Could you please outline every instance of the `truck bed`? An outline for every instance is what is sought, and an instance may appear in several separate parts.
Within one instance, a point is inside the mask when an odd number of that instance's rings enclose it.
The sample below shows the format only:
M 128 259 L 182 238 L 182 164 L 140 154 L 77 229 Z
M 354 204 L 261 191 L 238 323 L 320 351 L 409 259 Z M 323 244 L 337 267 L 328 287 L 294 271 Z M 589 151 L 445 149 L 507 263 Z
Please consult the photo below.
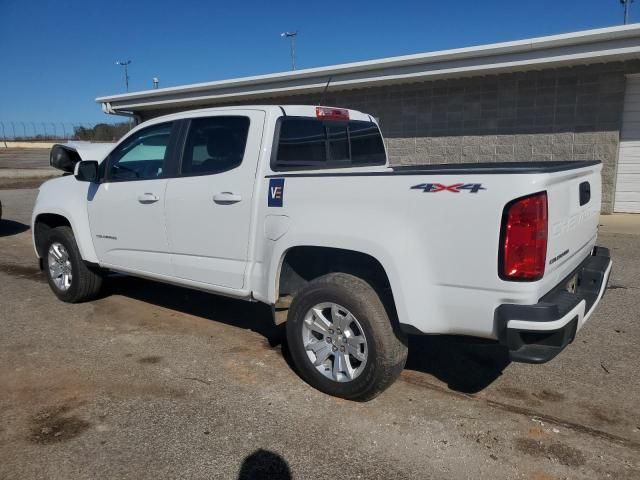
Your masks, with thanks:
M 597 165 L 601 161 L 594 160 L 592 161 L 534 161 L 512 162 L 494 163 L 496 162 L 474 163 L 461 163 L 403 166 L 393 167 L 393 172 L 400 174 L 510 174 L 552 173 L 582 168 Z
M 347 170 L 311 171 L 304 169 L 297 170 L 291 169 L 286 172 L 280 172 L 266 175 L 266 178 L 281 177 L 307 177 L 378 176 L 401 175 L 460 175 L 471 174 L 475 175 L 510 174 L 539 174 L 554 173 L 594 166 L 602 163 L 596 159 L 588 161 L 535 161 L 507 162 L 461 163 L 391 166 L 380 170 L 352 171 Z
M 316 244 L 330 232 L 332 240 L 324 240 L 323 245 L 335 246 L 338 238 L 342 249 L 361 251 L 377 259 L 390 277 L 401 324 L 408 323 L 423 333 L 458 334 L 497 338 L 493 313 L 500 304 L 535 304 L 573 271 L 589 256 L 595 243 L 601 203 L 601 161 L 545 161 L 537 162 L 483 163 L 385 167 L 372 167 L 355 170 L 269 172 L 265 177 L 265 192 L 272 177 L 284 179 L 285 196 L 281 210 L 270 209 L 268 214 L 285 216 L 292 227 L 275 245 L 286 252 L 289 242 L 306 245 Z M 512 200 L 539 193 L 546 192 L 548 204 L 548 239 L 544 277 L 536 282 L 505 281 L 499 277 L 499 253 L 504 209 Z M 581 199 L 582 189 L 590 193 Z

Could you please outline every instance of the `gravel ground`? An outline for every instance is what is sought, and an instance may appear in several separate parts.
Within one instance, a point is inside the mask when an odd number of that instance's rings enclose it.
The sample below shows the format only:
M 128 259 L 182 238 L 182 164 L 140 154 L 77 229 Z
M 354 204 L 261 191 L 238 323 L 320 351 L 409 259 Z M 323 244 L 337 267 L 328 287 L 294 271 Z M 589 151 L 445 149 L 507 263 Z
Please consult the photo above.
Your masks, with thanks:
M 640 479 L 640 322 L 640 235 L 616 233 L 614 227 L 601 234 L 599 243 L 611 248 L 615 264 L 609 290 L 599 309 L 569 348 L 547 365 L 509 364 L 503 351 L 494 345 L 444 337 L 412 337 L 409 362 L 399 381 L 373 402 L 360 404 L 329 397 L 310 388 L 297 377 L 289 364 L 280 329 L 272 324 L 269 308 L 123 276 L 111 278 L 102 299 L 89 303 L 69 306 L 56 300 L 36 267 L 28 226 L 35 190 L 2 190 L 0 194 L 6 220 L 0 221 L 0 479 L 189 478 L 302 478 L 565 479 Z

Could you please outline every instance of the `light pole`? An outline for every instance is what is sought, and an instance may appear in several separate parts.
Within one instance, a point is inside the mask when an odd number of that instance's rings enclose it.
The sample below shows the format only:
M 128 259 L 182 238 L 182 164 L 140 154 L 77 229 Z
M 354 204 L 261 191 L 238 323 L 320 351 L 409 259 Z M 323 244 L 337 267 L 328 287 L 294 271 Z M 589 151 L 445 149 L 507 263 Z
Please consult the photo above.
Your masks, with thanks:
M 624 24 L 626 25 L 628 22 L 629 5 L 635 0 L 619 0 L 621 5 L 623 5 L 624 9 Z
M 125 61 L 116 61 L 115 64 L 124 67 L 124 72 L 125 84 L 126 92 L 128 92 L 129 88 L 129 84 L 128 67 L 131 63 L 131 60 L 127 60 Z
M 286 38 L 288 38 L 290 42 L 290 50 L 291 58 L 292 70 L 296 70 L 295 61 L 295 39 L 298 33 L 297 31 L 293 32 L 285 32 L 281 33 L 281 37 Z

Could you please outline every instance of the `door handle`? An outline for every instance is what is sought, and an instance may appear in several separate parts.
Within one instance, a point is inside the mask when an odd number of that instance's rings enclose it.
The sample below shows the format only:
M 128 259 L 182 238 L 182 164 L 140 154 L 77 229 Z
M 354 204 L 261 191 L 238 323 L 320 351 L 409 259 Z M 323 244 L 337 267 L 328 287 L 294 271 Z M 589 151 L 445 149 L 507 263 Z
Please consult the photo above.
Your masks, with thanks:
M 151 204 L 157 202 L 159 199 L 159 197 L 152 193 L 143 193 L 145 194 L 140 194 L 138 197 L 138 201 L 143 204 Z
M 221 192 L 213 196 L 213 201 L 218 204 L 232 204 L 240 202 L 242 199 L 241 195 L 235 194 L 231 192 Z

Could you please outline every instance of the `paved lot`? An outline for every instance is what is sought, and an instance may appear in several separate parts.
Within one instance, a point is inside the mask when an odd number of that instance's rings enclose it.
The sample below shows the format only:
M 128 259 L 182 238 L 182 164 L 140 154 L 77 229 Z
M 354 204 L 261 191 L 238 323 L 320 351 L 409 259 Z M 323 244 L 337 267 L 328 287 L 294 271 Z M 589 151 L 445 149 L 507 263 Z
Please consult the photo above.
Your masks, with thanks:
M 0 169 L 10 168 L 33 169 L 49 167 L 49 154 L 50 150 L 46 148 L 0 148 Z
M 41 148 L 0 148 L 0 190 L 15 189 L 36 188 L 44 179 L 62 175 L 61 171 L 55 169 L 49 165 L 49 149 Z
M 574 479 L 640 479 L 640 321 L 640 236 L 608 228 L 599 241 L 612 249 L 615 263 L 610 291 L 580 336 L 562 355 L 544 366 L 509 364 L 500 348 L 443 338 L 412 338 L 409 363 L 400 380 L 377 399 L 364 405 L 328 397 L 306 386 L 289 367 L 280 329 L 273 326 L 266 307 L 125 277 L 111 279 L 103 298 L 88 304 L 68 305 L 56 300 L 36 266 L 26 225 L 35 195 L 34 190 L 1 190 L 0 195 L 8 221 L 0 225 L 0 478 L 295 478 Z

